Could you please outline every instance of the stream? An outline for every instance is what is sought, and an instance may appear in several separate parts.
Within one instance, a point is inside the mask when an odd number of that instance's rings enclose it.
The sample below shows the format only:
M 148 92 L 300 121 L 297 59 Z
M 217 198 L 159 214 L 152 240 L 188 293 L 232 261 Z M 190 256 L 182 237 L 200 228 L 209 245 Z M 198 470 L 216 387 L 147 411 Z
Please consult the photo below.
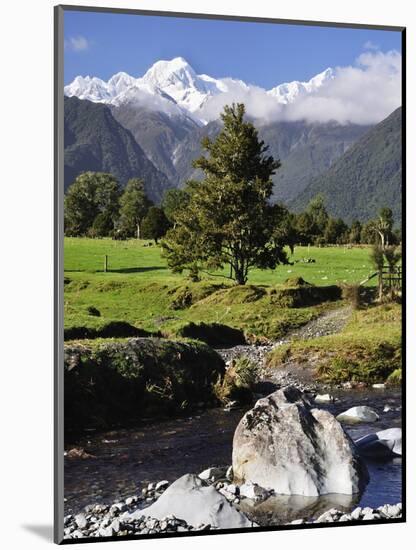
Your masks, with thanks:
M 111 503 L 140 493 L 145 483 L 167 479 L 170 483 L 186 473 L 198 473 L 211 466 L 231 465 L 232 442 L 234 431 L 245 410 L 240 409 L 227 412 L 222 409 L 210 409 L 190 417 L 173 419 L 160 422 L 149 422 L 135 429 L 117 430 L 101 433 L 90 432 L 75 443 L 96 457 L 84 460 L 76 459 L 65 459 L 65 514 L 80 512 L 87 505 L 93 503 Z M 274 510 L 281 518 L 284 510 L 285 520 L 295 519 L 307 510 L 314 513 L 334 507 L 347 511 L 359 505 L 375 507 L 388 503 L 393 504 L 402 501 L 402 472 L 401 457 L 385 462 L 366 461 L 371 480 L 360 499 L 339 495 L 310 499 L 295 497 L 275 497 Z M 352 390 L 333 392 L 340 400 L 333 404 L 318 406 L 336 414 L 355 405 L 370 405 L 380 414 L 380 420 L 374 423 L 345 426 L 346 430 L 353 439 L 387 428 L 401 426 L 401 396 L 399 391 L 385 390 Z M 391 405 L 392 411 L 383 413 L 385 404 Z
M 94 503 L 113 503 L 141 493 L 142 488 L 149 483 L 164 480 L 171 482 L 188 473 L 199 473 L 208 467 L 232 465 L 232 442 L 235 428 L 248 408 L 229 410 L 217 408 L 201 411 L 191 416 L 160 421 L 145 421 L 135 429 L 120 429 L 104 432 L 89 431 L 75 441 L 67 442 L 66 449 L 81 447 L 94 458 L 82 459 L 65 458 L 64 478 L 65 496 L 65 514 L 79 513 L 87 505 Z M 285 523 L 301 517 L 315 517 L 332 507 L 347 512 L 358 506 L 375 508 L 385 504 L 394 504 L 402 501 L 402 462 L 401 457 L 382 462 L 365 459 L 371 480 L 361 496 L 331 495 L 315 498 L 275 496 L 249 509 L 242 507 L 243 511 L 252 519 L 262 525 Z M 380 389 L 331 390 L 331 394 L 338 399 L 333 403 L 315 405 L 336 415 L 354 406 L 367 405 L 376 410 L 380 418 L 377 422 L 345 425 L 345 430 L 354 441 L 364 435 L 388 428 L 401 427 L 402 402 L 400 389 L 386 388 Z M 341 330 L 347 321 L 350 312 L 345 308 L 330 312 L 313 321 L 293 334 L 297 339 L 321 336 Z M 226 362 L 243 352 L 260 363 L 272 346 L 238 346 L 224 350 L 218 350 Z M 292 383 L 298 379 L 298 372 L 292 379 L 292 373 L 284 371 L 268 379 L 274 382 Z M 385 404 L 391 409 L 384 413 Z M 284 343 L 287 339 L 274 344 Z

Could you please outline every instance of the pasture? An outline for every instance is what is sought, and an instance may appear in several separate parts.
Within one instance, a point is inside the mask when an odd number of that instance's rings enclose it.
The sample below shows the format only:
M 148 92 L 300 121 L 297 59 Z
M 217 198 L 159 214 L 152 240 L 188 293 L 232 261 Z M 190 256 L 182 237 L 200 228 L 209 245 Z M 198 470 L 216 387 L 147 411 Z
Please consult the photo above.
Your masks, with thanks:
M 203 274 L 201 282 L 193 283 L 187 279 L 186 274 L 174 274 L 169 270 L 158 245 L 149 246 L 149 241 L 116 241 L 108 239 L 66 238 L 64 253 L 65 275 L 65 329 L 70 329 L 82 327 L 99 331 L 113 321 L 128 323 L 135 327 L 173 337 L 179 334 L 184 324 L 201 322 L 226 324 L 259 337 L 279 338 L 289 330 L 306 323 L 324 310 L 335 306 L 331 300 L 322 304 L 292 308 L 276 301 L 275 293 L 288 278 L 301 277 L 308 282 L 318 286 L 360 282 L 372 272 L 368 248 L 334 248 L 297 247 L 290 259 L 291 265 L 283 265 L 274 270 L 252 270 L 247 287 L 235 288 L 233 282 L 221 276 L 226 273 Z M 104 255 L 108 257 L 107 272 L 104 272 Z

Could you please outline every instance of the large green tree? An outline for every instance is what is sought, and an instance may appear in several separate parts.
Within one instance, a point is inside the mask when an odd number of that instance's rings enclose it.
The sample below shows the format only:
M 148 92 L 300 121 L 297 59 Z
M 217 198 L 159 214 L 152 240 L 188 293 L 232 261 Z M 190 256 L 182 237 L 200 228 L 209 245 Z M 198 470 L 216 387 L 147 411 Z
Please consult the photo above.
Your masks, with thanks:
M 162 208 L 154 206 L 149 208 L 149 209 L 142 223 L 142 234 L 143 238 L 150 239 L 154 239 L 157 245 L 159 239 L 165 235 L 170 225 L 169 221 L 166 216 Z
M 148 198 L 146 194 L 143 180 L 136 178 L 128 180 L 124 191 L 120 199 L 120 217 L 119 230 L 127 237 L 141 237 L 141 224 L 149 209 L 153 203 Z
M 189 201 L 189 196 L 187 192 L 183 189 L 172 188 L 167 190 L 164 194 L 162 203 L 162 207 L 166 216 L 170 222 L 174 227 L 176 226 L 177 216 L 180 210 L 186 207 Z
M 118 217 L 120 189 L 117 181 L 111 174 L 96 172 L 86 172 L 79 175 L 68 189 L 65 199 L 64 206 L 64 214 L 65 234 L 73 236 L 81 236 L 89 234 L 95 234 L 93 227 L 96 219 L 99 215 L 99 217 L 95 225 L 99 229 L 99 235 L 103 237 L 102 232 L 109 234 L 116 224 Z
M 244 119 L 245 109 L 243 103 L 225 107 L 221 117 L 224 126 L 214 142 L 207 138 L 202 141 L 202 147 L 207 154 L 194 161 L 194 167 L 203 171 L 204 179 L 187 183 L 186 190 L 189 196 L 187 207 L 178 211 L 175 227 L 168 232 L 163 242 L 164 251 L 169 265 L 175 272 L 188 268 L 193 273 L 198 269 L 218 269 L 228 265 L 230 269 L 230 276 L 239 284 L 246 284 L 250 267 L 275 268 L 280 262 L 288 262 L 284 249 L 285 242 L 281 232 L 275 229 L 281 225 L 283 210 L 280 206 L 269 204 L 273 186 L 271 177 L 280 166 L 280 162 L 267 154 L 268 147 L 258 137 L 257 131 L 252 123 Z

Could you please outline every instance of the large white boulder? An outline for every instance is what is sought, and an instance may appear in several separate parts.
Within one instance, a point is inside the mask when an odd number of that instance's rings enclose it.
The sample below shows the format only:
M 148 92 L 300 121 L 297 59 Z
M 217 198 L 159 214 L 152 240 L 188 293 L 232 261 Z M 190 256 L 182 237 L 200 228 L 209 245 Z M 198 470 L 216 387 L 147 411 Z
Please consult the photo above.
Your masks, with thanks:
M 355 442 L 359 453 L 364 456 L 376 458 L 388 458 L 394 456 L 402 456 L 402 432 L 401 428 L 391 428 L 371 434 L 369 434 L 360 438 Z
M 338 421 L 348 423 L 373 422 L 379 420 L 379 416 L 375 410 L 367 406 L 357 406 L 351 408 L 344 412 L 340 414 L 336 417 Z
M 213 527 L 222 529 L 252 527 L 254 524 L 245 515 L 238 511 L 229 503 L 227 499 L 212 486 L 207 486 L 197 475 L 187 474 L 177 480 L 159 497 L 157 501 L 148 507 L 134 512 L 132 516 L 136 518 L 144 516 L 161 519 L 171 515 L 184 520 L 190 525 L 196 527 L 209 524 Z
M 291 495 L 316 496 L 332 493 L 351 494 L 361 493 L 368 481 L 367 470 L 356 452 L 354 444 L 335 417 L 327 411 L 311 408 L 308 402 L 304 400 L 300 391 L 292 387 L 287 387 L 257 401 L 256 406 L 245 414 L 236 429 L 233 441 L 233 464 L 234 482 L 240 484 L 250 482 L 255 483 L 278 494 Z

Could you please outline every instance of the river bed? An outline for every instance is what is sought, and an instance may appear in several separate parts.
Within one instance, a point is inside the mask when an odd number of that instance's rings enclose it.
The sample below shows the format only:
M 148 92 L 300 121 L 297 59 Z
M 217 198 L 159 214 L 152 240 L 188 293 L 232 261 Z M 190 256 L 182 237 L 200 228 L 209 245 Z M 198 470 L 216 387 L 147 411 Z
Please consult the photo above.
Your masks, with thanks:
M 140 493 L 144 484 L 165 479 L 172 482 L 186 473 L 198 473 L 211 466 L 231 465 L 232 442 L 234 431 L 245 410 L 241 409 L 228 411 L 221 409 L 210 409 L 189 417 L 172 419 L 156 422 L 145 422 L 140 426 L 133 429 L 114 430 L 102 433 L 89 432 L 75 441 L 68 443 L 67 448 L 81 447 L 96 458 L 83 459 L 65 459 L 65 514 L 80 512 L 85 506 L 94 503 L 111 503 Z M 349 510 L 358 505 L 376 507 L 388 503 L 393 504 L 402 501 L 402 470 L 401 457 L 385 462 L 366 461 L 371 480 L 361 498 L 323 497 L 309 501 L 291 497 L 277 498 L 272 505 L 273 510 L 268 509 L 264 514 L 277 523 L 279 519 L 287 521 L 336 506 Z M 386 389 L 382 390 L 353 390 L 332 392 L 339 400 L 333 404 L 320 404 L 316 406 L 337 414 L 355 405 L 369 405 L 380 414 L 380 420 L 374 423 L 345 426 L 346 430 L 354 440 L 364 435 L 387 428 L 401 427 L 401 393 L 395 390 Z M 382 412 L 386 404 L 393 410 Z

